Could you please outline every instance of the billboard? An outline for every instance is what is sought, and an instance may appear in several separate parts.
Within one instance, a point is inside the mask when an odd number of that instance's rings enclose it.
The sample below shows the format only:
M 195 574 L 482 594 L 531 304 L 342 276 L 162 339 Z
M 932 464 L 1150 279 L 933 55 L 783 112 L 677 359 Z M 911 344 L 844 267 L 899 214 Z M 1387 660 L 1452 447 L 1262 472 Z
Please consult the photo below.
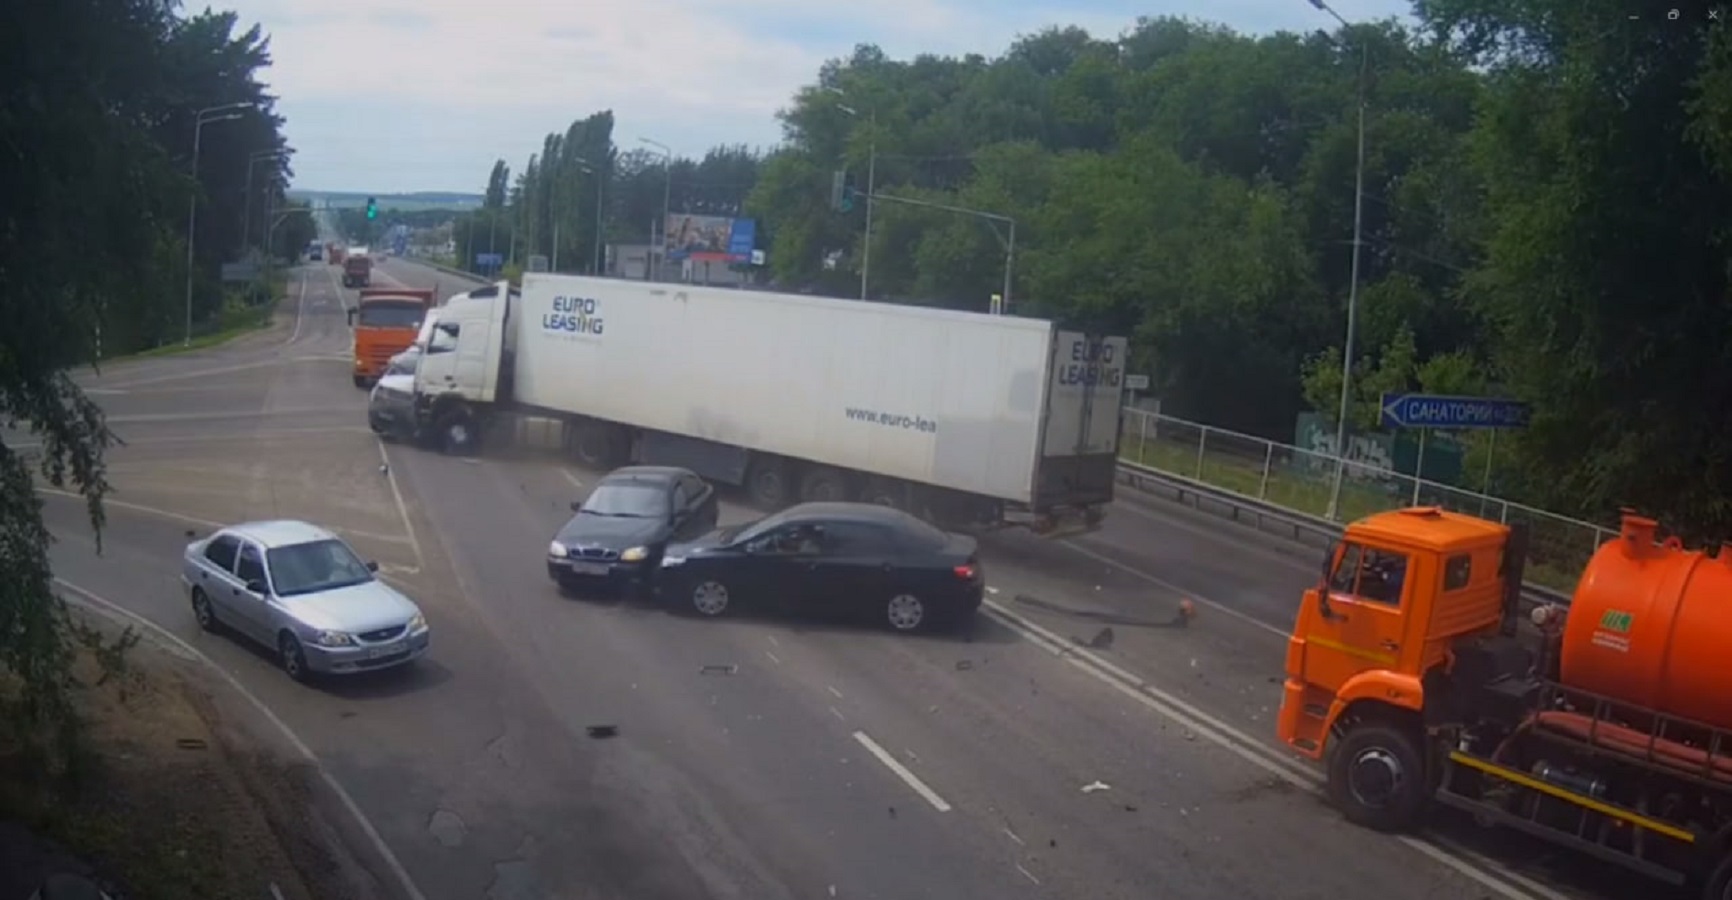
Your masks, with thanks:
M 670 214 L 664 227 L 664 245 L 667 259 L 715 262 L 750 262 L 756 246 L 755 220 L 687 214 Z

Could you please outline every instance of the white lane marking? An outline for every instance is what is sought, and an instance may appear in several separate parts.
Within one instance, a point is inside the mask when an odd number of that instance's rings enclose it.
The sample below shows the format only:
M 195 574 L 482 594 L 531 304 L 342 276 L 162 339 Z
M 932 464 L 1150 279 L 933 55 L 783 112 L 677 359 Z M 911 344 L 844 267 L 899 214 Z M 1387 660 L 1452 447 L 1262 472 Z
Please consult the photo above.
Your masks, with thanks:
M 1019 872 L 1035 885 L 1039 886 L 1041 883 L 1035 876 L 1019 863 L 1014 865 L 1018 872 Z
M 887 751 L 863 731 L 854 731 L 852 737 L 939 812 L 949 812 L 951 808 L 948 803 Z
M 1203 526 L 1180 517 L 1177 510 L 1170 514 L 1162 513 L 1146 508 L 1145 504 L 1171 503 L 1157 496 L 1152 496 L 1146 500 L 1126 500 L 1122 503 L 1114 502 L 1113 513 L 1127 512 L 1165 528 L 1170 527 L 1187 532 L 1202 539 L 1217 542 L 1232 536 L 1219 530 L 1210 530 Z M 1304 562 L 1292 553 L 1257 541 L 1234 541 L 1233 546 L 1235 553 L 1241 553 L 1247 550 L 1284 566 L 1291 567 L 1310 573 L 1318 569 L 1316 562 Z M 1247 526 L 1220 518 L 1222 524 L 1235 526 L 1240 530 L 1254 530 Z
M 378 453 L 394 500 L 416 561 L 415 574 L 425 567 L 425 559 L 409 512 L 395 475 L 395 471 L 391 464 L 383 439 L 376 439 Z
M 779 640 L 772 634 L 766 634 L 765 636 L 769 643 L 775 646 L 780 646 Z
M 1082 546 L 1070 540 L 1063 540 L 1062 544 L 1075 552 L 1125 572 L 1150 583 L 1219 612 L 1240 620 L 1284 639 L 1290 636 L 1288 632 L 1221 603 L 1207 598 L 1137 568 L 1111 558 Z
M 170 436 L 139 438 L 126 438 L 119 449 L 141 446 L 234 441 L 253 441 L 263 438 L 311 435 L 362 434 L 372 437 L 376 435 L 370 428 L 362 426 L 341 426 L 337 427 L 316 427 L 260 430 L 234 434 L 211 434 Z M 39 443 L 32 446 L 40 447 Z
M 301 332 L 306 301 L 306 292 L 308 280 L 303 269 L 301 273 L 299 295 L 297 300 L 295 321 L 292 333 L 284 345 L 296 343 Z
M 298 734 L 258 697 L 248 689 L 232 674 L 186 641 L 155 622 L 80 586 L 57 577 L 54 583 L 77 595 L 84 603 L 125 618 L 145 629 L 172 648 L 208 667 L 278 730 L 298 753 L 311 765 L 353 818 L 375 851 L 391 870 L 405 896 L 411 900 L 426 900 L 410 874 L 354 799 Z
M 1001 831 L 1017 844 L 1024 847 L 1026 845 L 1024 840 L 1008 827 L 1004 827 Z
M 838 699 L 843 699 L 843 694 L 833 686 L 826 686 L 828 691 L 835 697 Z
M 90 396 L 124 395 L 130 393 L 127 390 L 111 388 L 107 389 L 97 388 L 92 388 L 88 389 L 84 389 L 83 393 Z
M 123 389 L 186 380 L 215 375 L 226 374 L 276 366 L 282 362 L 278 359 L 268 359 L 245 363 L 132 380 L 124 380 L 108 387 L 108 389 Z
M 303 407 L 187 413 L 144 414 L 108 416 L 104 420 L 109 423 L 146 423 L 268 418 L 278 416 L 305 415 L 336 412 L 328 406 Z
M 764 654 L 772 663 L 779 665 L 781 664 L 781 660 L 770 651 L 765 649 Z
M 579 478 L 568 470 L 561 468 L 559 471 L 562 476 L 575 487 L 580 488 L 584 488 L 584 482 Z
M 846 721 L 844 715 L 833 706 L 828 707 L 828 710 L 839 720 Z
M 1313 792 L 1322 792 L 1323 777 L 1300 761 L 1281 756 L 1242 731 L 1218 719 L 1185 700 L 1173 696 L 1082 647 L 1075 646 L 1050 630 L 1027 620 L 994 601 L 986 599 L 984 607 L 991 616 L 1038 647 L 1046 650 L 1098 681 L 1276 777 Z M 1496 865 L 1488 862 L 1478 864 L 1424 839 L 1399 834 L 1395 840 L 1447 866 L 1507 900 L 1531 900 L 1535 896 L 1549 900 L 1570 900 L 1566 895 L 1525 878 L 1518 881 L 1512 875 L 1488 871 Z

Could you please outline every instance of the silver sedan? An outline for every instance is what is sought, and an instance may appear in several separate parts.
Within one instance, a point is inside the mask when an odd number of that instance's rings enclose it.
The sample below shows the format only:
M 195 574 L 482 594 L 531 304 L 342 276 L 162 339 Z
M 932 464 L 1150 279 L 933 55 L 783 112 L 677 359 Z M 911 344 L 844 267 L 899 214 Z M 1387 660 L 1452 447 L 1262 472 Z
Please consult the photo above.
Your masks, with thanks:
M 199 625 L 208 632 L 230 630 L 275 650 L 282 668 L 294 681 L 305 681 L 311 674 L 349 674 L 406 664 L 425 654 L 431 638 L 427 622 L 415 603 L 376 577 L 377 563 L 363 561 L 341 538 L 315 525 L 290 519 L 235 524 L 185 546 L 181 575 Z

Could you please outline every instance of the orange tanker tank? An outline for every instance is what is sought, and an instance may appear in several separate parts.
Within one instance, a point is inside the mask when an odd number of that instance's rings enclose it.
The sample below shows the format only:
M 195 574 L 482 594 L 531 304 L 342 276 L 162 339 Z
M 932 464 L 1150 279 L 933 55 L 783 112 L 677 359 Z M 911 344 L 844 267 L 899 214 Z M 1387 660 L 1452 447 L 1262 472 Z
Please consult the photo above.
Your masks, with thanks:
M 1657 521 L 1626 512 L 1619 536 L 1600 547 L 1585 569 L 1570 605 L 1559 663 L 1563 684 L 1723 729 L 1732 729 L 1732 691 L 1726 690 L 1728 665 L 1732 663 L 1732 548 L 1723 546 L 1718 556 L 1684 548 L 1675 537 L 1656 544 Z

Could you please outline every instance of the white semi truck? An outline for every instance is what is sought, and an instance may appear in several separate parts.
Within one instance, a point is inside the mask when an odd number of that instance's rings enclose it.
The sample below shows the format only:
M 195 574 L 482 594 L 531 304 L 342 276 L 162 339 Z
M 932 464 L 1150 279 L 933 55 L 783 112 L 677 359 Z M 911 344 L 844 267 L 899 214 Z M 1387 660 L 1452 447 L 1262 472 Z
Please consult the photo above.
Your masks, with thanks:
M 1127 340 L 1068 331 L 1042 320 L 807 296 L 531 273 L 518 291 L 504 281 L 449 298 L 427 330 L 415 380 L 415 433 L 446 452 L 469 453 L 504 413 L 562 421 L 565 444 L 583 465 L 605 470 L 628 462 L 685 466 L 712 481 L 744 487 L 754 504 L 773 509 L 796 501 L 859 500 L 902 508 L 956 528 L 1020 524 L 1047 533 L 1094 526 L 1113 497 Z

